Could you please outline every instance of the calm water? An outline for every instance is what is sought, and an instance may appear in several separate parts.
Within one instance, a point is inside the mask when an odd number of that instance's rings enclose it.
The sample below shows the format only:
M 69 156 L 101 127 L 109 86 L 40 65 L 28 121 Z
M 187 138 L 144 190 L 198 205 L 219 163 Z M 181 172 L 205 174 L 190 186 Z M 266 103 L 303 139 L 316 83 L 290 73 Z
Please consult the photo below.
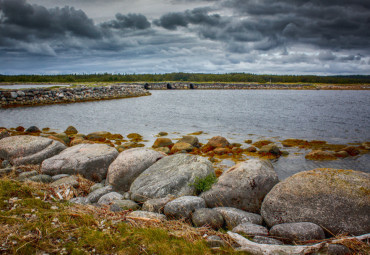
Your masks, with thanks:
M 60 86 L 67 87 L 71 85 L 59 84 L 46 85 L 36 84 L 18 84 L 16 85 L 0 85 L 0 89 L 18 89 L 41 88 L 49 87 Z
M 199 136 L 202 142 L 214 135 L 221 135 L 226 137 L 232 142 L 242 142 L 246 139 L 256 140 L 266 138 L 277 141 L 288 138 L 299 138 L 311 140 L 325 140 L 332 143 L 344 143 L 370 141 L 370 91 L 321 91 L 271 90 L 193 90 L 183 91 L 170 90 L 166 91 L 151 91 L 152 96 L 117 100 L 24 108 L 0 109 L 0 126 L 10 127 L 35 125 L 41 128 L 46 127 L 55 128 L 63 131 L 69 124 L 75 126 L 82 134 L 102 130 L 125 135 L 132 132 L 141 133 L 150 145 L 155 139 L 154 135 L 161 131 L 169 132 L 171 138 L 200 130 L 208 133 Z M 368 155 L 350 159 L 323 163 L 310 162 L 304 159 L 305 150 L 298 155 L 293 150 L 290 157 L 280 159 L 274 163 L 281 179 L 299 171 L 320 167 L 351 168 L 369 172 L 370 159 Z

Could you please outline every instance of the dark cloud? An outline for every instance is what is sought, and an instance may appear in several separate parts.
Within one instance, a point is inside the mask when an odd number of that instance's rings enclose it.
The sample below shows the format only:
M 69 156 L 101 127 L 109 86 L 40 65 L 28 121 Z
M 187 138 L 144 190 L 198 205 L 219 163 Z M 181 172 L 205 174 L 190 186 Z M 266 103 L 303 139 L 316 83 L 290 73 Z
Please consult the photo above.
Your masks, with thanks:
M 145 16 L 141 14 L 131 14 L 125 15 L 118 13 L 116 15 L 116 20 L 109 21 L 102 24 L 102 27 L 105 27 L 117 29 L 146 29 L 150 27 L 151 25 Z

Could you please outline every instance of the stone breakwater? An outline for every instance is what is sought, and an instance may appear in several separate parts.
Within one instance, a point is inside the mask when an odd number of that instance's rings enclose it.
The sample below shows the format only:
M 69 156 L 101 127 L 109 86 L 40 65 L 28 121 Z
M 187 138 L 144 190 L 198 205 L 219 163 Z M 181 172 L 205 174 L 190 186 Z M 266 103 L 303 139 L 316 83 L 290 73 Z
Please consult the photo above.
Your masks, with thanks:
M 26 106 L 50 104 L 63 103 L 69 103 L 89 101 L 135 97 L 151 95 L 151 94 L 140 85 L 112 85 L 110 86 L 92 87 L 84 86 L 57 88 L 52 89 L 50 88 L 37 88 L 14 90 L 0 90 L 0 107 L 4 108 L 9 107 Z

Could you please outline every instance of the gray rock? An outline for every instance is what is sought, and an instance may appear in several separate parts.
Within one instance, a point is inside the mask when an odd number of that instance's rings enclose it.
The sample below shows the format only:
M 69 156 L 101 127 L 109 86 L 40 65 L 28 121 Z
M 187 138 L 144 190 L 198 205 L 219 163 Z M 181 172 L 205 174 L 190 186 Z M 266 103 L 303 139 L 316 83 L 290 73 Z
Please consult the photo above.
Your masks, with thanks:
M 121 195 L 123 195 L 123 199 L 126 200 L 131 200 L 131 196 L 130 192 L 126 192 Z
M 40 133 L 41 132 L 39 128 L 35 126 L 31 126 L 24 132 L 35 133 Z
M 80 174 L 89 180 L 98 181 L 105 179 L 109 166 L 118 155 L 117 149 L 104 144 L 80 144 L 69 148 L 58 155 L 43 161 L 41 167 L 41 171 L 46 174 L 54 175 L 59 174 Z
M 207 244 L 210 248 L 214 248 L 225 247 L 226 245 L 225 241 L 222 240 L 219 236 L 213 235 L 212 236 L 208 236 L 206 240 Z
M 78 177 L 76 176 L 68 176 L 57 180 L 52 183 L 51 182 L 51 186 L 56 187 L 66 185 L 71 186 L 75 188 L 79 187 Z
M 184 196 L 173 200 L 166 204 L 164 208 L 164 214 L 169 218 L 179 219 L 184 218 L 191 218 L 193 212 L 197 209 L 201 208 L 205 208 L 205 202 L 202 198 L 194 196 Z
M 90 193 L 94 192 L 96 190 L 104 187 L 105 185 L 101 183 L 98 183 L 94 184 L 94 185 L 90 187 Z
M 196 209 L 192 215 L 192 220 L 193 224 L 197 227 L 208 226 L 214 229 L 218 229 L 222 227 L 224 223 L 223 215 L 215 210 L 207 208 L 202 208 L 200 209 Z
M 350 170 L 322 169 L 316 169 L 310 171 L 300 172 L 286 179 L 275 186 L 264 199 L 262 206 L 261 213 L 268 226 L 273 226 L 280 223 L 303 222 L 313 222 L 334 234 L 343 233 L 347 233 L 351 235 L 360 235 L 370 232 L 370 197 L 368 192 L 370 189 L 370 174 L 362 172 Z
M 167 217 L 165 215 L 157 213 L 152 212 L 140 211 L 133 211 L 127 215 L 127 217 L 138 218 L 155 219 L 153 220 L 166 221 L 167 219 Z
M 95 190 L 89 194 L 86 198 L 86 202 L 89 203 L 94 203 L 98 202 L 99 199 L 104 195 L 109 193 L 113 191 L 113 187 L 111 186 L 105 186 L 105 187 Z
M 143 202 L 151 198 L 158 198 L 165 197 L 168 195 L 173 195 L 177 197 L 195 194 L 195 187 L 191 185 L 198 178 L 203 178 L 210 174 L 214 174 L 214 170 L 211 162 L 202 157 L 184 154 L 178 154 L 166 157 L 165 157 L 154 164 L 135 179 L 130 188 L 132 200 L 140 202 Z
M 8 160 L 3 160 L 1 166 L 1 168 L 6 168 L 11 167 L 10 161 Z
M 267 236 L 268 234 L 268 229 L 260 225 L 254 224 L 247 222 L 239 225 L 234 228 L 233 228 L 232 232 L 233 232 L 246 235 L 249 236 Z
M 168 196 L 164 198 L 150 199 L 144 202 L 143 207 L 142 205 L 142 210 L 145 211 L 160 213 L 163 213 L 164 207 L 167 203 L 174 199 L 176 197 L 170 196 Z
M 115 192 L 110 192 L 100 197 L 97 203 L 99 205 L 108 205 L 112 203 L 113 201 L 117 200 L 121 200 L 123 196 L 119 193 Z
M 38 164 L 42 162 L 42 161 L 55 155 L 66 149 L 66 146 L 59 142 L 51 139 L 41 137 L 33 136 L 28 136 L 13 136 L 4 138 L 0 140 L 0 157 L 9 160 L 13 165 L 32 164 Z
M 39 174 L 36 170 L 33 170 L 29 172 L 24 172 L 20 174 L 19 173 L 18 179 L 19 181 L 23 181 L 33 176 L 35 176 Z
M 342 255 L 351 254 L 351 253 L 350 249 L 343 245 L 339 244 L 328 244 L 327 248 L 326 249 L 325 254 L 332 255 Z
M 58 175 L 52 176 L 52 180 L 55 181 L 56 181 L 63 178 L 71 176 L 67 174 L 60 174 Z
M 138 210 L 140 207 L 137 203 L 131 200 L 116 200 L 114 201 L 113 201 L 112 205 L 116 205 L 122 210 Z
M 35 182 L 48 183 L 52 182 L 52 180 L 51 176 L 43 174 L 39 174 L 28 178 L 27 180 L 29 180 Z
M 255 224 L 262 225 L 262 218 L 260 215 L 252 213 L 247 212 L 236 208 L 226 207 L 215 207 L 217 208 L 212 208 L 222 214 L 223 217 L 225 221 L 226 225 L 228 229 L 232 229 L 238 225 L 247 222 Z
M 280 155 L 281 153 L 281 152 L 278 146 L 274 144 L 267 144 L 269 145 L 262 146 L 260 150 L 259 149 L 259 153 L 270 153 L 274 155 Z
M 82 204 L 83 205 L 88 203 L 87 199 L 84 197 L 76 197 L 69 200 L 70 203 L 78 204 Z
M 322 228 L 316 224 L 308 222 L 299 222 L 295 223 L 288 223 L 280 224 L 273 226 L 270 230 L 270 236 L 278 237 L 283 240 L 289 242 L 297 241 L 320 240 L 325 238 L 324 232 Z
M 115 190 L 120 191 L 128 191 L 133 181 L 143 172 L 157 161 L 164 157 L 165 155 L 157 151 L 145 148 L 134 148 L 122 152 L 118 156 L 109 167 L 107 175 L 107 180 L 109 184 L 113 186 Z
M 220 176 L 217 183 L 213 185 L 211 189 L 201 194 L 201 197 L 205 199 L 207 206 L 211 208 L 220 206 L 225 207 L 232 207 L 255 213 L 259 213 L 262 202 L 265 196 L 278 181 L 277 175 L 273 168 L 272 164 L 268 161 L 264 161 L 256 159 L 250 159 L 250 160 L 237 164 L 226 171 Z
M 261 244 L 268 244 L 279 245 L 283 245 L 284 243 L 279 240 L 273 238 L 262 236 L 254 236 L 254 238 L 252 240 L 253 242 Z

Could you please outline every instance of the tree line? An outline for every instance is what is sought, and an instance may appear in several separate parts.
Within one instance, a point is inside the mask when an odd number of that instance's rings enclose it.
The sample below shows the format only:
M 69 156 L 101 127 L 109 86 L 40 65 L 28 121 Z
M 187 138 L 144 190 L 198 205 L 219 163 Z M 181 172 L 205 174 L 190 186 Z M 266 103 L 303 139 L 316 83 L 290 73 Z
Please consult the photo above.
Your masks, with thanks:
M 261 74 L 239 73 L 212 74 L 202 73 L 180 73 L 150 74 L 112 74 L 108 73 L 90 74 L 75 74 L 53 75 L 0 75 L 0 82 L 13 83 L 17 82 L 38 83 L 44 82 L 53 83 L 67 83 L 90 82 L 164 82 L 168 81 L 185 82 L 214 82 L 237 83 L 298 83 L 349 84 L 355 84 L 370 83 L 370 75 L 358 75 L 336 76 L 297 75 L 271 75 Z

